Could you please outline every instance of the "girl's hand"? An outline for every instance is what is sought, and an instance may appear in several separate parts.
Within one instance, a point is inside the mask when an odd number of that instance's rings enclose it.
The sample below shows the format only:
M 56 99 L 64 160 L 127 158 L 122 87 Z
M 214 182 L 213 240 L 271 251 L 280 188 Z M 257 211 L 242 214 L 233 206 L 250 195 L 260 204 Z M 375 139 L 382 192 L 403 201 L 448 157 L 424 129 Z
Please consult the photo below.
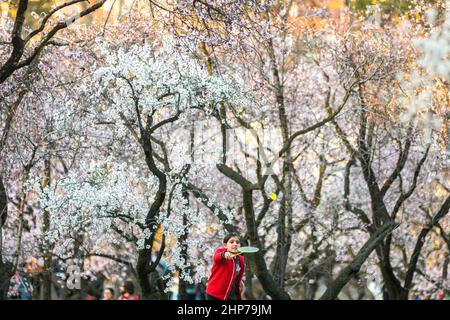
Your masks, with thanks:
M 230 252 L 226 251 L 224 255 L 225 259 L 232 260 L 235 258 L 235 255 Z

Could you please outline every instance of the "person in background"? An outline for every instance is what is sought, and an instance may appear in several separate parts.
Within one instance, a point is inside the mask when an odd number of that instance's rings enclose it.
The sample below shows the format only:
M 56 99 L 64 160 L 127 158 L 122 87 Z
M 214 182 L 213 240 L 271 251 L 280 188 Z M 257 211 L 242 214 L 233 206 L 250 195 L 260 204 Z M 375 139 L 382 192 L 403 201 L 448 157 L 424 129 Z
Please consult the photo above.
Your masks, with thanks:
M 8 295 L 9 298 L 12 299 L 28 300 L 31 298 L 30 291 L 32 291 L 32 289 L 30 285 L 20 276 L 18 272 L 16 272 L 12 277 L 10 281 L 10 287 Z
M 431 298 L 431 296 L 429 292 L 427 291 L 423 291 L 421 298 L 421 300 L 430 300 Z
M 107 288 L 105 288 L 103 292 L 103 299 L 101 300 L 114 300 L 114 289 L 109 287 Z
M 120 292 L 121 294 L 118 299 L 119 300 L 139 300 L 139 298 L 138 296 L 134 294 L 134 285 L 132 281 L 127 280 L 127 281 L 124 282 L 122 286 L 119 287 Z

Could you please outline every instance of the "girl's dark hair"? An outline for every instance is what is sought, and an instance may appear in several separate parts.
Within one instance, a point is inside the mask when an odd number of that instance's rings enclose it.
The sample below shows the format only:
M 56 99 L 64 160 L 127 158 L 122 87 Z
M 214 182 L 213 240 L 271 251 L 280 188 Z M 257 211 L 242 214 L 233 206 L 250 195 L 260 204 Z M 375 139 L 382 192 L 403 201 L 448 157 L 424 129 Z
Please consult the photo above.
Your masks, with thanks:
M 227 243 L 228 242 L 230 238 L 234 237 L 238 237 L 240 240 L 240 235 L 238 233 L 232 232 L 233 233 L 229 233 L 224 237 L 223 242 L 223 243 Z

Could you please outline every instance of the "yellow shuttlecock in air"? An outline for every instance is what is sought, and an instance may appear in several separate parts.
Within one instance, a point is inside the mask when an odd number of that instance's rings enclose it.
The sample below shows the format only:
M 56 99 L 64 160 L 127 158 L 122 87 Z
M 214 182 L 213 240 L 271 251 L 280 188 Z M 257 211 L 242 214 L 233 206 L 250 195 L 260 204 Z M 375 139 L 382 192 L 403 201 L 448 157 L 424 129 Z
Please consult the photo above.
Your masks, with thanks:
M 270 197 L 271 200 L 276 200 L 277 196 L 275 193 L 271 193 L 269 197 Z

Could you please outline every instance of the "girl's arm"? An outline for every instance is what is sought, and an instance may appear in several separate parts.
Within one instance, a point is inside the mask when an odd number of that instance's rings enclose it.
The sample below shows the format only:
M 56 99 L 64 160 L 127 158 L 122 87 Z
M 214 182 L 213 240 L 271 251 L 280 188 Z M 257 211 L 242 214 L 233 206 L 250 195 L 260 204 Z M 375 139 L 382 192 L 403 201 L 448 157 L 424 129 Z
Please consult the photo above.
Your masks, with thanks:
M 222 253 L 224 252 L 216 252 L 214 255 L 214 263 L 222 263 L 224 260 L 222 256 Z
M 220 253 L 215 253 L 214 258 L 214 262 L 217 263 L 221 263 L 225 260 L 227 259 L 230 260 L 235 258 L 235 257 L 232 253 L 225 251 L 224 251 Z

